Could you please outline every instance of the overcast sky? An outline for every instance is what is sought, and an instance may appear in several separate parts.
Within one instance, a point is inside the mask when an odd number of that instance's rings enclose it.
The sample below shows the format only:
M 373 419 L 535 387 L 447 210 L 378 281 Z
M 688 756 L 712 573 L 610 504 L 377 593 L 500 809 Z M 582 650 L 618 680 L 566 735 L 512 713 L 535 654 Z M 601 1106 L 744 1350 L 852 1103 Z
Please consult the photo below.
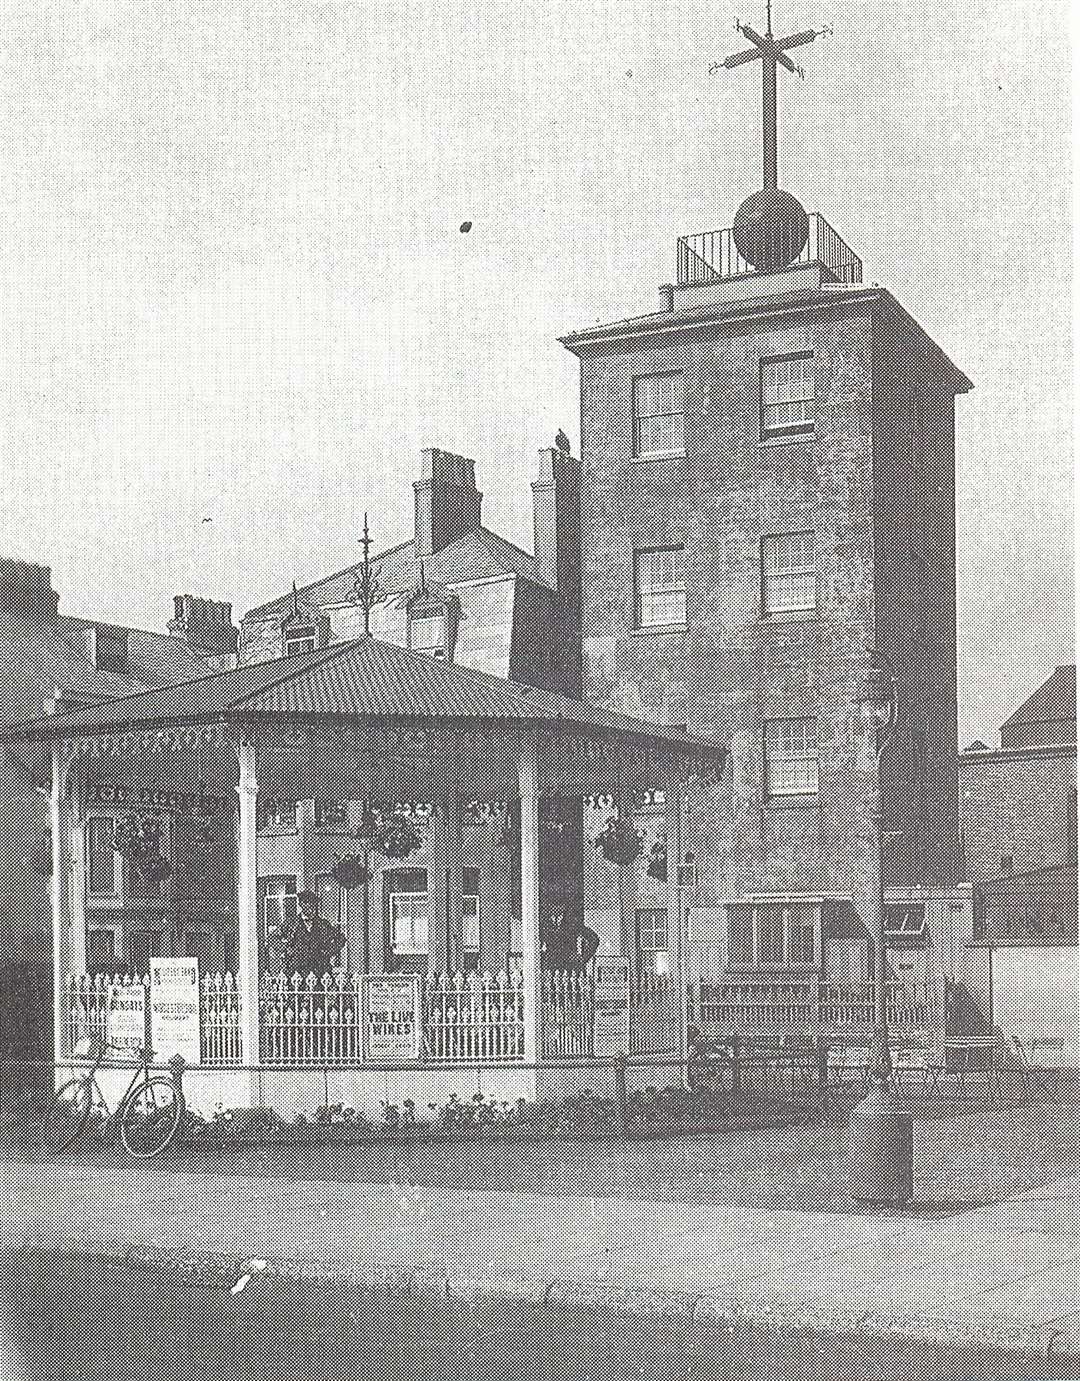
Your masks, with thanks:
M 529 546 L 535 455 L 561 425 L 578 445 L 577 366 L 555 337 L 598 321 L 654 309 L 680 234 L 725 225 L 760 177 L 760 75 L 757 65 L 709 76 L 708 64 L 741 46 L 727 9 L 705 0 L 529 0 L 392 4 L 6 0 L 0 35 L 0 178 L 6 210 L 0 252 L 0 552 L 51 564 L 64 612 L 163 628 L 177 591 L 231 599 L 238 612 L 352 561 L 365 507 L 381 546 L 409 536 L 419 450 L 431 444 L 475 456 L 487 524 Z M 801 51 L 805 83 L 781 74 L 780 182 L 825 216 L 977 385 L 957 406 L 961 744 L 986 736 L 1057 663 L 1073 660 L 1070 66 L 1066 1 L 862 5 L 776 0 L 777 33 L 834 23 L 836 34 Z

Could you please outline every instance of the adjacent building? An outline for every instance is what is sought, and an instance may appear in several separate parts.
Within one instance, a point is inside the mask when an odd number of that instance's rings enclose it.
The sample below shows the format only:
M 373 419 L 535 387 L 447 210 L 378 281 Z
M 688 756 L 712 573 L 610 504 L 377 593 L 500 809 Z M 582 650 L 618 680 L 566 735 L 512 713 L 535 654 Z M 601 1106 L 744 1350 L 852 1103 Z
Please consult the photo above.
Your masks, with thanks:
M 964 864 L 975 893 L 975 942 L 985 968 L 991 1021 L 1038 1062 L 1080 1062 L 1080 976 L 1077 898 L 1077 738 L 1075 666 L 1059 667 L 1001 726 L 999 748 L 976 742 L 959 757 L 960 807 Z
M 238 643 L 229 605 L 179 595 L 168 634 L 61 614 L 49 567 L 5 558 L 0 561 L 0 722 L 7 724 L 37 716 L 47 709 L 60 711 L 194 678 L 228 662 Z M 50 1044 L 49 1013 L 51 934 L 48 771 L 13 748 L 4 748 L 0 762 L 0 1005 L 4 1013 L 0 1049 L 25 1055 L 44 1052 Z M 122 947 L 95 955 L 102 965 L 128 962 Z

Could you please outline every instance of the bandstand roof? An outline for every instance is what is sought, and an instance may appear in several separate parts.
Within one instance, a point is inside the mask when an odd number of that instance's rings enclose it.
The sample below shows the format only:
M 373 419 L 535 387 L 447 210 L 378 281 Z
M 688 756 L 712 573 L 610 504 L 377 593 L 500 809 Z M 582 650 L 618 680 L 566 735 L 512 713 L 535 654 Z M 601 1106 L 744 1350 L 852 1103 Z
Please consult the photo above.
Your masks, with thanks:
M 439 729 L 462 740 L 486 734 L 502 740 L 535 730 L 543 743 L 557 736 L 571 743 L 617 746 L 715 771 L 724 765 L 724 747 L 678 730 L 608 711 L 547 690 L 537 689 L 370 638 L 364 638 L 308 653 L 248 666 L 58 714 L 44 716 L 0 730 L 0 742 L 36 742 L 75 741 L 210 726 L 259 729 L 355 725 L 369 736 L 397 728 Z

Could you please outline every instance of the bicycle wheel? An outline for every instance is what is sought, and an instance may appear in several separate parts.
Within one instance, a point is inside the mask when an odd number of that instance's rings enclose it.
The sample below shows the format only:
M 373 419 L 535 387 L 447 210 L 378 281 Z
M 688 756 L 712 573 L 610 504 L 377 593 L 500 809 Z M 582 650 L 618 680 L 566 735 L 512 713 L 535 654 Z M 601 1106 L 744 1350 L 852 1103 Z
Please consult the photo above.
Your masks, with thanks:
M 125 1103 L 120 1121 L 121 1140 L 128 1153 L 137 1158 L 149 1158 L 163 1151 L 173 1139 L 180 1124 L 183 1112 L 183 1103 L 172 1080 L 164 1077 L 146 1078 L 131 1091 Z
M 90 1080 L 75 1078 L 64 1083 L 58 1090 L 49 1108 L 42 1130 L 42 1142 L 50 1149 L 61 1152 L 71 1145 L 83 1129 L 89 1116 L 92 1100 Z

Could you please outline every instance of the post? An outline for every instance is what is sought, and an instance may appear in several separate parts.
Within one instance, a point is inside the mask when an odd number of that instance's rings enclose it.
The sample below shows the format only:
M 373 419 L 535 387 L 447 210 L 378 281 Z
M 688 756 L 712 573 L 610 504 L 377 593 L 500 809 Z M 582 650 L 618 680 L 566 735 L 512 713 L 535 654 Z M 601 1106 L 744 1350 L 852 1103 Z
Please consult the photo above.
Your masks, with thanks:
M 259 1064 L 259 949 L 257 899 L 256 814 L 257 792 L 257 749 L 253 743 L 241 739 L 236 746 L 239 761 L 237 859 L 238 942 L 241 1053 L 243 1066 L 252 1067 Z
M 777 59 L 762 55 L 763 88 L 763 188 L 776 190 L 778 183 L 777 154 Z
M 882 1084 L 888 1085 L 891 1074 L 886 986 L 887 975 L 884 898 L 883 839 L 883 808 L 880 778 L 880 754 L 877 763 L 871 806 L 871 820 L 873 829 L 872 864 L 874 871 L 873 913 L 874 955 L 874 1047 L 871 1060 L 873 1075 Z
M 665 783 L 665 802 L 667 845 L 667 889 L 669 920 L 674 938 L 673 975 L 677 1006 L 676 1011 L 676 1027 L 680 1065 L 684 1084 L 688 1082 L 689 1038 L 687 1015 L 687 988 L 685 931 L 679 875 L 681 852 L 682 780 L 672 773 Z
M 521 812 L 520 865 L 521 877 L 522 971 L 524 1030 L 524 1060 L 526 1065 L 537 1065 L 542 1048 L 542 994 L 539 971 L 540 947 L 539 791 L 539 779 L 537 746 L 534 740 L 522 749 L 519 761 L 519 792 Z
M 64 794 L 66 775 L 61 745 L 55 744 L 52 751 L 51 771 L 50 816 L 52 851 L 52 867 L 51 890 L 54 1024 L 54 1058 L 58 1065 L 68 1053 L 66 1037 L 67 1025 L 66 992 L 68 946 L 66 942 L 67 918 L 66 914 L 67 876 L 64 821 Z

